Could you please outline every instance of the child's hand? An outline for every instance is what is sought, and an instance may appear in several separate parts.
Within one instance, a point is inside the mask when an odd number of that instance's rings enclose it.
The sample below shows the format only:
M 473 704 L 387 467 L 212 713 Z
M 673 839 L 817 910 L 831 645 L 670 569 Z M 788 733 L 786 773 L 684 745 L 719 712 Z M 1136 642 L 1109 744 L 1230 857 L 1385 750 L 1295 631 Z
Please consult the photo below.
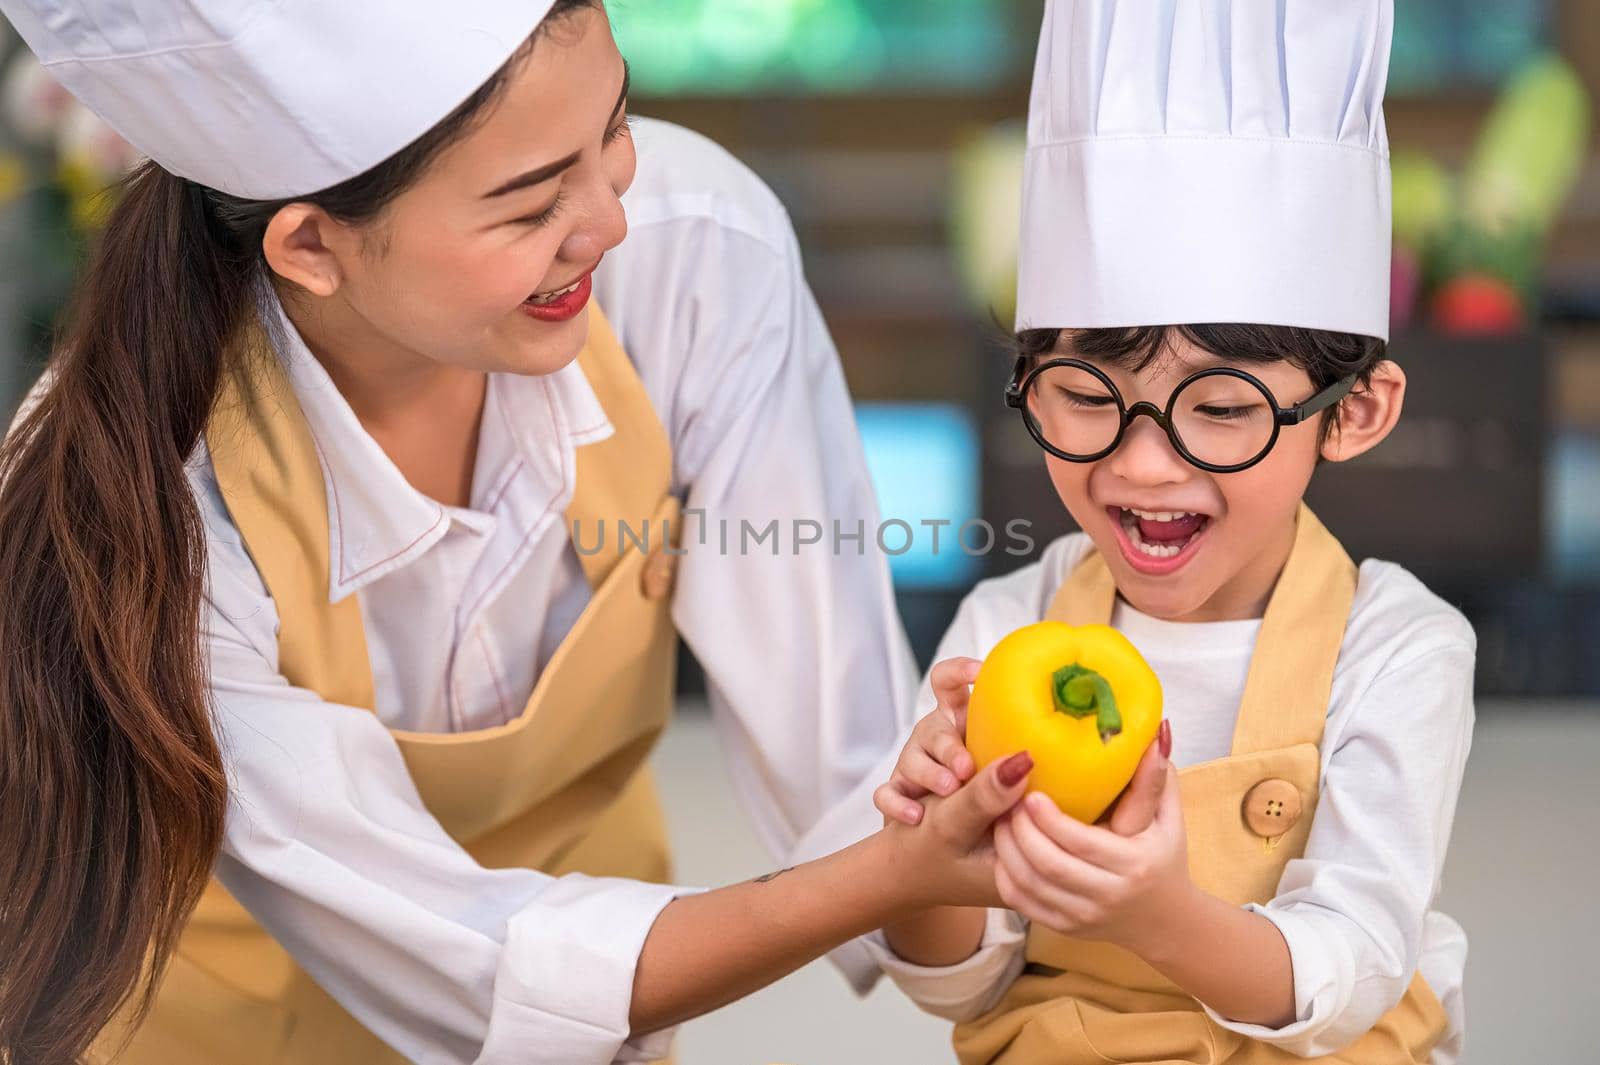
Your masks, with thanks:
M 1033 792 L 995 828 L 996 887 L 1005 904 L 1030 919 L 1064 934 L 1110 942 L 1142 954 L 1161 941 L 1169 918 L 1194 891 L 1188 875 L 1187 844 L 1177 777 L 1158 741 L 1151 744 L 1111 818 L 1102 825 L 1085 825 L 1062 813 L 1047 796 Z M 1119 834 L 1118 827 L 1133 829 L 1130 835 Z
M 971 685 L 982 663 L 972 658 L 953 658 L 937 662 L 929 673 L 937 707 L 917 723 L 888 783 L 880 786 L 874 794 L 874 805 L 888 820 L 910 825 L 919 824 L 925 812 L 921 799 L 931 794 L 947 798 L 976 773 L 976 764 L 964 745 L 966 714 Z

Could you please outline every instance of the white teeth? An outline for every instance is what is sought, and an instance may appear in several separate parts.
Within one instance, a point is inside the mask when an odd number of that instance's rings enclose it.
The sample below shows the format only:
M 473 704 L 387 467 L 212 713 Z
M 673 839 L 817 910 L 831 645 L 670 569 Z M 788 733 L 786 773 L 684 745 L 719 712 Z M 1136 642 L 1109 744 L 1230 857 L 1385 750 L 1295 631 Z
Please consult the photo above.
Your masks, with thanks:
M 581 285 L 581 280 L 561 290 L 547 294 L 531 296 L 526 302 L 533 305 L 546 305 L 556 301 L 576 290 Z
M 1122 524 L 1131 544 L 1142 554 L 1152 558 L 1161 559 L 1176 557 L 1188 543 L 1180 544 L 1150 544 L 1143 539 L 1138 519 L 1167 522 L 1190 516 L 1189 512 L 1151 512 L 1141 511 L 1130 508 L 1122 508 Z
M 1123 508 L 1138 517 L 1147 520 L 1162 522 L 1170 522 L 1192 516 L 1192 512 L 1155 512 L 1143 511 L 1131 508 Z

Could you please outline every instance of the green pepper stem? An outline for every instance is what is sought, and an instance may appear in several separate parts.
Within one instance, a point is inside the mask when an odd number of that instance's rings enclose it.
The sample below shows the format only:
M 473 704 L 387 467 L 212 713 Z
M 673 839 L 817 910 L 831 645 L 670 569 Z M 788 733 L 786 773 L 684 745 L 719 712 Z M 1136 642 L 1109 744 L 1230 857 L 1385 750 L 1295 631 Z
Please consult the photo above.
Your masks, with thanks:
M 1056 670 L 1052 676 L 1052 691 L 1056 710 L 1077 719 L 1094 715 L 1103 744 L 1122 730 L 1122 720 L 1112 688 L 1101 674 L 1078 663 L 1073 663 Z

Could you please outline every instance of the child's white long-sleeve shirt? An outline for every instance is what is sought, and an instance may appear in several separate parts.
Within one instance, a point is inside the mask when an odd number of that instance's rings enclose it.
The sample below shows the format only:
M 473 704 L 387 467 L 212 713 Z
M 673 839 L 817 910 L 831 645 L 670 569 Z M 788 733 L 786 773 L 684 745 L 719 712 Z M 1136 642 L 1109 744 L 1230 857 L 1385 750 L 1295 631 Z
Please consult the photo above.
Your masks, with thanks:
M 1304 856 L 1289 863 L 1270 904 L 1249 907 L 1276 923 L 1291 948 L 1298 1018 L 1280 1030 L 1232 1022 L 1212 1013 L 1218 1024 L 1307 1056 L 1330 1053 L 1358 1038 L 1399 1000 L 1419 969 L 1445 1007 L 1451 1026 L 1433 1060 L 1448 1065 L 1459 1060 L 1463 1025 L 1461 988 L 1467 941 L 1459 924 L 1433 909 L 1473 726 L 1474 633 L 1462 616 L 1395 563 L 1365 561 L 1334 676 L 1322 750 L 1321 794 Z M 1259 621 L 1183 624 L 1153 620 L 1119 601 L 1112 622 L 1140 648 L 1161 679 L 1173 735 L 1173 762 L 1181 767 L 1228 754 Z M 995 1005 L 1022 968 L 1026 923 L 1011 911 L 993 910 L 977 954 L 947 969 L 916 967 L 893 955 L 879 934 L 871 947 L 886 972 L 924 1009 L 956 1020 L 976 1016 Z M 1042 619 L 1056 591 L 1091 545 L 1076 533 L 1051 543 L 1040 561 L 1006 576 L 982 582 L 964 601 L 936 656 L 984 656 L 1007 632 Z M 930 709 L 934 700 L 925 678 L 918 707 Z

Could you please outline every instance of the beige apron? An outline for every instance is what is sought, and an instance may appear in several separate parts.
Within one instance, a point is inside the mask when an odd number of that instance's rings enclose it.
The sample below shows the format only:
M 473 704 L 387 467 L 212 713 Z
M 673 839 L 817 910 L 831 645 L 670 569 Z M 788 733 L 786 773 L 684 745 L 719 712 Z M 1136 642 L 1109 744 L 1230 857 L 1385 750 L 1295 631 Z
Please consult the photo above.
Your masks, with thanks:
M 668 616 L 673 556 L 662 552 L 665 520 L 678 532 L 678 503 L 670 494 L 670 442 L 626 354 L 596 308 L 580 363 L 614 428 L 614 436 L 578 449 L 575 493 L 565 518 L 580 522 L 586 550 L 604 522 L 605 548 L 582 558 L 593 598 L 545 668 L 521 715 L 505 725 L 449 735 L 391 731 L 428 811 L 483 865 L 668 881 L 669 862 L 664 824 L 646 759 L 670 715 L 677 636 Z M 316 447 L 295 397 L 258 324 L 252 324 L 232 365 L 248 367 L 249 384 L 227 383 L 207 429 L 207 444 L 226 503 L 278 609 L 280 670 L 292 682 L 337 703 L 372 711 L 373 683 L 357 596 L 330 603 L 327 495 Z M 133 1065 L 364 1065 L 404 1061 L 330 998 L 214 879 L 185 930 L 152 1012 L 121 1060 Z M 633 528 L 651 516 L 650 555 L 629 544 L 619 558 L 616 522 L 624 519 Z M 101 1056 L 127 1029 L 113 1024 L 98 1047 Z
M 1191 876 L 1199 888 L 1235 904 L 1265 903 L 1273 897 L 1285 865 L 1304 851 L 1318 797 L 1321 741 L 1333 674 L 1356 586 L 1356 568 L 1332 534 L 1302 505 L 1294 549 L 1272 595 L 1259 633 L 1229 756 L 1180 770 Z M 1026 944 L 1027 967 L 995 1011 L 956 1028 L 955 1046 L 963 1065 L 1101 1065 L 1106 1062 L 1176 1065 L 1284 1065 L 1304 1059 L 1213 1024 L 1196 1001 L 1135 955 L 1106 943 L 1072 940 L 1035 925 Z M 1321 1061 L 1368 1065 L 1426 1062 L 1446 1027 L 1446 1016 L 1419 974 L 1400 1003 L 1352 1046 Z M 1056 596 L 1047 617 L 1072 624 L 1109 623 L 1116 592 L 1109 568 L 1097 553 L 1080 563 Z

